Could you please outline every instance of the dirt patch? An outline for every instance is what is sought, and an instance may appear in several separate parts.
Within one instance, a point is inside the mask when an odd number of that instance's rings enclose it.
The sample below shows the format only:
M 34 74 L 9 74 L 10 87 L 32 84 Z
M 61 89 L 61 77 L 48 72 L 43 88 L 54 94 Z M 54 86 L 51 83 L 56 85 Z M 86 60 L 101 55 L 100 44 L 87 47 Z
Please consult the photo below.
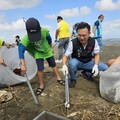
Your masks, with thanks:
M 120 104 L 114 104 L 109 102 L 105 100 L 100 96 L 99 89 L 99 77 L 96 77 L 94 82 L 88 81 L 84 79 L 81 75 L 78 75 L 78 77 L 77 84 L 75 88 L 69 89 L 70 91 L 70 101 L 71 105 L 70 109 L 66 110 L 64 106 L 65 98 L 65 91 L 64 86 L 59 85 L 57 82 L 55 77 L 50 68 L 46 65 L 46 68 L 44 73 L 45 89 L 42 96 L 38 96 L 39 104 L 40 105 L 35 104 L 29 89 L 26 83 L 24 83 L 4 89 L 11 92 L 13 96 L 14 96 L 12 100 L 5 103 L 1 103 L 0 106 L 0 120 L 31 120 L 37 116 L 37 115 L 43 111 L 49 111 L 59 115 L 65 116 L 69 115 L 69 119 L 74 120 L 120 120 Z M 119 54 L 120 46 L 106 46 L 101 54 L 101 60 L 105 62 L 106 62 L 111 58 L 116 58 Z M 38 86 L 38 83 L 36 75 L 31 81 L 31 85 L 32 85 L 34 92 Z M 57 64 L 57 65 L 60 71 L 61 65 L 62 64 Z M 57 59 L 57 52 L 55 47 L 55 55 Z M 61 71 L 60 72 L 60 73 L 64 80 L 64 77 Z

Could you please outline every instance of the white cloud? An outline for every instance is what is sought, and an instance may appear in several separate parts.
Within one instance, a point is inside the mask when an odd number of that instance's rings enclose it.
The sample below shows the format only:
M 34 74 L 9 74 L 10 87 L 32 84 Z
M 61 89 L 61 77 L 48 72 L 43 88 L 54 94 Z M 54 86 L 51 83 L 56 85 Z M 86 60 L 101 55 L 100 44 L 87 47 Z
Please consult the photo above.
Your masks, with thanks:
M 89 14 L 91 11 L 91 9 L 86 6 L 80 8 L 80 13 L 79 11 L 80 16 L 84 16 Z
M 4 22 L 6 17 L 3 13 L 0 13 L 0 23 Z
M 91 11 L 91 9 L 86 6 L 82 6 L 84 7 L 78 8 L 79 7 L 69 9 L 65 9 L 58 12 L 60 13 L 53 14 L 51 15 L 47 15 L 44 17 L 52 19 L 56 19 L 56 16 L 60 15 L 61 16 L 64 18 L 68 18 L 73 17 L 81 16 L 81 17 L 90 13 Z
M 50 15 L 46 15 L 45 18 L 54 19 L 56 19 L 56 15 L 54 14 Z
M 67 17 L 65 18 L 77 16 L 79 15 L 79 8 L 73 8 L 69 9 L 66 9 L 62 10 L 57 14 L 63 17 Z
M 111 21 L 103 22 L 103 37 L 106 38 L 120 38 L 120 19 L 118 19 Z
M 1 4 L 0 6 L 0 10 L 6 10 L 20 8 L 30 8 L 36 5 L 43 0 L 0 0 L 0 4 Z
M 97 0 L 95 7 L 102 11 L 110 11 L 120 9 L 120 0 L 117 0 L 113 2 L 113 0 L 99 0 L 98 2 Z
M 7 22 L 2 24 L 1 22 L 0 27 L 1 28 L 0 31 L 1 35 L 0 38 L 8 42 L 9 42 L 13 41 L 16 35 L 21 35 L 19 36 L 24 37 L 22 36 L 26 34 L 25 26 L 25 22 L 24 24 L 23 19 L 19 19 L 16 21 L 11 22 L 13 23 L 7 23 Z

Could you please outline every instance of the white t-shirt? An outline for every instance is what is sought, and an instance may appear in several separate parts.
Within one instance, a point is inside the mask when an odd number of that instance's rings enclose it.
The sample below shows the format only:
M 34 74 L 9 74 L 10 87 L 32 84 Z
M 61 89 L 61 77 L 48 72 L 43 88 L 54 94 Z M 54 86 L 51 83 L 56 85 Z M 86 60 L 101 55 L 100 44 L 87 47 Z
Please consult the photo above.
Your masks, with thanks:
M 65 53 L 65 57 L 66 55 L 67 57 L 71 55 L 73 52 L 73 46 L 72 41 L 69 41 L 68 47 Z M 96 54 L 100 52 L 100 48 L 97 41 L 95 39 L 95 46 L 93 52 L 93 54 Z M 84 47 L 84 49 L 85 49 L 85 48 Z

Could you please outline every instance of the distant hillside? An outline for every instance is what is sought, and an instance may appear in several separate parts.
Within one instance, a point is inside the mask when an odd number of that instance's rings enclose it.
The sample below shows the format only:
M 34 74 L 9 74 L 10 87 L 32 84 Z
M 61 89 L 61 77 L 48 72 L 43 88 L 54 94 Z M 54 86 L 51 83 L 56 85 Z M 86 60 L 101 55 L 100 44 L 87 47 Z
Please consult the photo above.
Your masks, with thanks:
M 114 45 L 120 45 L 120 38 L 112 38 L 110 39 L 103 39 L 103 42 L 105 46 Z

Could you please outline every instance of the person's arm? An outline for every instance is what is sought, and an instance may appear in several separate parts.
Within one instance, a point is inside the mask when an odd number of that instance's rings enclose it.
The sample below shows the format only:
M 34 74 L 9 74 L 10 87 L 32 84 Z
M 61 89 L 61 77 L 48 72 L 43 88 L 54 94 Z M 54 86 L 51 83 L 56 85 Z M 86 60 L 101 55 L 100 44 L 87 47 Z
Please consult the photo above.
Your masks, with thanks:
M 90 36 L 93 37 L 94 37 L 95 32 L 97 28 L 99 25 L 99 21 L 97 20 L 94 24 L 92 31 Z
M 95 46 L 93 51 L 94 55 L 94 65 L 92 69 L 92 72 L 95 77 L 99 72 L 98 67 L 98 66 L 100 58 L 99 51 L 100 53 L 100 48 L 97 41 L 95 39 Z
M 4 41 L 3 42 L 2 46 L 6 46 L 7 48 L 14 47 L 13 45 L 8 43 Z
M 24 53 L 26 49 L 26 47 L 22 44 L 20 43 L 18 46 L 19 60 L 20 58 L 21 71 L 22 74 L 25 74 L 27 69 L 26 66 L 25 60 L 24 57 Z
M 68 45 L 68 47 L 62 58 L 62 69 L 64 76 L 66 72 L 67 75 L 68 73 L 68 69 L 66 64 L 67 64 L 68 55 L 69 57 L 72 53 L 73 49 L 72 41 L 70 41 Z
M 50 46 L 52 49 L 52 39 L 49 33 L 47 37 L 46 39 L 47 39 Z
M 55 34 L 55 40 L 57 40 L 59 33 L 60 24 L 58 22 L 57 27 Z
M 4 62 L 4 61 L 1 57 L 0 59 L 0 64 L 3 64 Z

